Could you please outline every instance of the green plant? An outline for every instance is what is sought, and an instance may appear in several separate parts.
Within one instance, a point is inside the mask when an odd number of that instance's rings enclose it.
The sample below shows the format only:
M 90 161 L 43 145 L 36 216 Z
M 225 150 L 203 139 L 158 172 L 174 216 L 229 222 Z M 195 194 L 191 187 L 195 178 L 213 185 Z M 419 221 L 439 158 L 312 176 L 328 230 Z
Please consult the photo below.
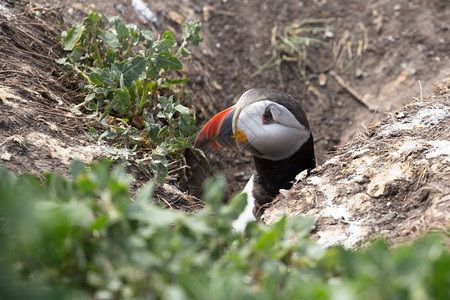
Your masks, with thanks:
M 368 31 L 364 24 L 361 21 L 358 25 L 360 32 L 355 29 L 350 32 L 349 30 L 345 30 L 340 36 L 339 40 L 333 44 L 333 55 L 336 67 L 344 71 L 352 67 L 355 63 L 367 50 L 369 44 Z
M 196 131 L 194 109 L 183 105 L 181 99 L 169 94 L 177 94 L 175 87 L 188 81 L 188 78 L 172 79 L 173 72 L 183 69 L 181 59 L 190 57 L 190 52 L 187 47 L 191 43 L 197 46 L 201 40 L 199 33 L 201 27 L 199 23 L 189 22 L 182 25 L 183 37 L 181 44 L 177 43 L 173 34 L 167 31 L 163 33 L 161 37 L 155 38 L 152 31 L 142 30 L 134 25 L 125 25 L 118 17 L 106 22 L 97 13 L 92 13 L 84 20 L 82 25 L 75 26 L 61 36 L 63 49 L 70 52 L 66 57 L 56 61 L 74 71 L 86 82 L 84 88 L 86 95 L 83 102 L 72 107 L 72 113 L 81 114 L 82 107 L 91 112 L 88 117 L 100 116 L 100 120 L 107 119 L 109 126 L 107 130 L 99 135 L 94 128 L 90 135 L 100 140 L 104 138 L 116 141 L 116 145 L 125 149 L 115 151 L 116 157 L 123 153 L 127 159 L 136 154 L 137 150 L 143 148 L 138 158 L 140 162 L 150 162 L 149 166 L 152 170 L 161 169 L 163 173 L 154 173 L 155 177 L 164 182 L 168 173 L 167 161 L 172 160 L 183 164 L 182 149 L 193 148 L 193 137 Z M 160 165 L 163 161 L 162 170 Z
M 308 19 L 298 23 L 294 23 L 283 28 L 282 32 L 275 26 L 272 31 L 271 45 L 273 49 L 272 57 L 263 64 L 252 76 L 256 76 L 265 70 L 275 67 L 278 75 L 279 83 L 283 86 L 283 80 L 281 71 L 281 67 L 284 62 L 296 62 L 301 76 L 307 81 L 306 70 L 308 55 L 308 48 L 312 46 L 328 46 L 327 43 L 320 39 L 312 37 L 314 35 L 318 33 L 323 33 L 331 30 L 326 24 L 334 19 Z
M 429 235 L 419 241 L 392 249 L 379 240 L 364 249 L 351 251 L 338 246 L 324 249 L 307 238 L 314 220 L 302 218 L 283 219 L 269 227 L 258 224 L 248 224 L 245 236 L 231 229 L 231 222 L 245 208 L 245 195 L 236 195 L 227 206 L 223 204 L 225 182 L 221 177 L 210 179 L 205 185 L 205 209 L 191 215 L 161 208 L 152 202 L 153 182 L 140 189 L 132 199 L 129 193 L 130 177 L 121 166 L 114 167 L 107 161 L 100 161 L 87 168 L 77 161 L 72 166 L 72 179 L 68 180 L 57 174 L 47 174 L 43 183 L 31 175 L 14 176 L 4 168 L 0 168 L 0 296 L 6 299 L 333 299 L 448 299 L 450 291 L 450 254 L 438 235 Z

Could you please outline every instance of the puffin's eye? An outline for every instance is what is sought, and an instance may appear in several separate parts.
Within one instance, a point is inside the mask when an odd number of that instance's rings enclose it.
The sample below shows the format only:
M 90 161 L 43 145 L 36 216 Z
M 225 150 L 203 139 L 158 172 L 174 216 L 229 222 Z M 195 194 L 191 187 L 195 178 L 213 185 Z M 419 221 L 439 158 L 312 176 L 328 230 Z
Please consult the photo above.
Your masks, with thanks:
M 266 108 L 262 115 L 262 119 L 263 123 L 269 123 L 273 121 L 274 121 L 274 119 L 272 113 L 270 109 L 270 107 L 266 107 Z

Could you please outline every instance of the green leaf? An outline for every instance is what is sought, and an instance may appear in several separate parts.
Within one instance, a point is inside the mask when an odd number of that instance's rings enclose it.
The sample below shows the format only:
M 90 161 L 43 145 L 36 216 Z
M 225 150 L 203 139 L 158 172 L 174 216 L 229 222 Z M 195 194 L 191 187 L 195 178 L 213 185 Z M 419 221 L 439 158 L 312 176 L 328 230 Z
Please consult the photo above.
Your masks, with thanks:
M 105 68 L 101 69 L 97 68 L 94 68 L 88 75 L 92 83 L 93 84 L 97 86 L 94 90 L 95 93 L 101 93 L 106 94 L 108 89 L 112 89 L 116 87 L 118 84 L 118 76 L 120 72 L 116 70 Z M 103 86 L 101 85 L 106 86 L 107 90 L 100 90 L 99 91 L 98 86 Z
M 144 46 L 148 49 L 152 48 L 153 44 L 153 32 L 148 30 L 142 30 L 141 32 L 141 36 L 144 41 L 145 41 Z
M 167 110 L 169 107 L 173 102 L 173 95 L 168 98 L 163 96 L 158 96 L 158 103 L 159 101 L 158 107 L 162 108 L 163 110 Z
M 238 218 L 239 216 L 244 210 L 247 204 L 247 198 L 248 198 L 246 193 L 238 193 L 232 197 L 228 206 L 224 206 L 224 213 L 230 220 L 234 220 Z
M 105 62 L 107 66 L 109 66 L 114 63 L 114 62 L 116 58 L 116 52 L 114 50 L 110 49 L 107 50 L 106 58 Z
M 131 98 L 128 90 L 125 86 L 125 89 L 121 90 L 116 90 L 115 93 L 115 99 L 117 99 L 116 104 L 114 107 L 115 110 L 121 112 L 122 114 L 126 114 L 130 109 L 131 103 Z
M 255 249 L 258 250 L 266 251 L 270 252 L 271 251 L 277 246 L 278 242 L 282 236 L 283 233 L 286 226 L 287 220 L 286 216 L 283 216 L 281 220 L 277 222 L 270 227 L 267 232 L 266 232 L 256 241 L 255 245 Z
M 82 47 L 80 46 L 75 46 L 77 47 L 73 48 L 72 52 L 67 56 L 67 60 L 71 62 L 71 63 L 75 63 L 79 62 L 82 58 L 83 53 L 82 52 Z
M 78 25 L 73 27 L 68 31 L 68 32 L 62 43 L 63 48 L 65 51 L 69 51 L 73 50 L 75 46 L 79 41 L 82 35 L 84 30 L 84 26 Z
M 135 201 L 138 202 L 149 203 L 151 199 L 153 194 L 154 184 L 153 182 L 149 181 L 141 188 L 140 188 L 136 194 Z
M 167 137 L 168 135 L 168 127 L 169 126 L 165 125 L 161 127 L 159 127 L 159 130 L 156 136 L 157 139 L 163 139 Z M 161 118 L 160 116 L 160 118 L 164 119 L 165 117 L 163 113 Z M 160 113 L 157 114 L 160 115 Z
M 210 173 L 211 171 L 211 166 L 208 159 L 207 158 L 205 154 L 202 150 L 197 148 L 193 148 L 192 150 L 193 150 L 195 154 L 200 156 L 200 157 L 203 161 L 206 166 L 207 172 Z
M 59 64 L 65 64 L 66 62 L 66 58 L 61 58 L 59 59 L 55 59 L 55 62 Z
M 138 220 L 144 223 L 149 224 L 158 228 L 166 228 L 171 225 L 175 223 L 181 216 L 176 212 L 171 211 L 167 209 L 160 208 L 155 205 L 143 202 L 134 202 L 129 204 L 128 213 L 129 218 L 133 220 Z
M 156 79 L 159 75 L 160 68 L 159 70 L 156 65 L 153 61 L 149 61 L 148 65 L 147 74 L 147 78 L 152 79 Z
M 93 69 L 95 70 L 90 73 L 89 74 L 89 78 L 92 83 L 93 84 L 98 85 L 102 85 L 104 82 L 104 77 L 106 70 L 97 69 Z
M 178 285 L 171 284 L 164 289 L 162 297 L 163 300 L 180 300 L 189 299 L 184 290 Z
M 92 231 L 97 231 L 103 229 L 107 224 L 108 218 L 106 214 L 104 214 L 98 217 L 90 224 L 89 229 Z
M 225 195 L 225 191 L 226 183 L 225 177 L 220 175 L 214 178 L 209 178 L 205 181 L 204 186 L 204 194 L 203 198 L 206 204 L 207 203 L 212 207 L 214 211 L 219 211 L 222 205 L 222 202 Z
M 160 183 L 165 183 L 168 172 L 168 162 L 166 157 L 167 153 L 159 153 L 159 155 L 155 155 L 152 160 L 151 169 L 153 173 L 153 177 Z M 160 145 L 157 150 L 158 151 L 159 148 L 161 151 L 161 145 Z
M 190 79 L 186 77 L 184 78 L 176 79 L 172 79 L 166 78 L 166 83 L 170 85 L 175 84 L 182 84 L 188 82 Z
M 111 111 L 115 106 L 117 102 L 118 98 L 116 97 L 115 96 L 105 108 L 103 113 L 100 118 L 100 120 L 102 120 L 107 116 L 109 115 Z M 110 132 L 109 129 L 108 132 Z M 114 136 L 115 138 L 115 135 Z
M 176 41 L 172 33 L 168 31 L 166 31 L 162 36 L 163 40 L 162 40 L 155 42 L 153 46 L 155 51 L 158 52 L 164 52 L 168 51 L 172 49 L 176 43 Z
M 183 57 L 189 57 L 191 54 L 191 52 L 183 46 L 181 46 L 178 51 L 179 54 Z
M 95 98 L 96 94 L 93 92 L 88 93 L 85 97 L 85 101 L 89 101 Z
M 147 61 L 145 57 L 139 56 L 135 56 L 137 57 L 132 58 L 121 64 L 117 64 L 117 66 L 122 73 L 124 78 L 124 83 L 127 88 L 130 89 L 132 88 L 132 82 L 138 80 L 141 73 L 145 71 L 147 63 Z
M 179 104 L 175 106 L 175 110 L 176 110 L 182 114 L 183 115 L 190 115 L 190 112 L 189 108 L 186 107 L 180 104 Z
M 79 109 L 74 106 L 75 107 L 71 107 L 70 110 L 71 112 L 78 116 L 81 116 L 82 114 L 82 113 Z
M 85 26 L 90 28 L 97 27 L 103 27 L 103 23 L 98 13 L 91 13 L 84 19 L 83 24 Z
M 195 122 L 191 116 L 189 115 L 182 115 L 177 119 L 177 123 L 176 124 L 184 135 L 188 136 L 192 134 L 194 132 L 195 128 L 194 129 Z
M 86 172 L 86 170 L 83 164 L 80 160 L 76 159 L 71 165 L 71 169 L 70 167 L 72 178 L 76 178 L 77 177 L 81 174 Z
M 308 235 L 314 227 L 316 221 L 314 218 L 305 216 L 298 216 L 300 217 L 295 217 L 291 219 L 287 223 L 287 227 L 286 231 L 289 233 L 295 234 L 297 238 L 303 237 L 307 237 Z
M 104 79 L 107 84 L 107 88 L 111 90 L 116 88 L 120 86 L 123 87 L 123 82 L 121 82 L 121 80 L 123 81 L 123 74 L 118 64 L 112 64 L 110 69 L 106 68 L 104 69 L 105 74 Z
M 157 70 L 158 69 L 163 69 L 166 71 L 170 71 L 181 70 L 182 68 L 182 64 L 180 60 L 169 52 L 162 52 L 157 55 L 155 62 Z
M 117 49 L 121 46 L 119 42 L 118 38 L 116 34 L 110 31 L 106 31 L 101 34 L 100 37 L 104 42 L 112 48 L 115 49 Z
M 93 111 L 89 114 L 85 115 L 85 118 L 88 119 L 92 119 L 97 117 L 98 115 L 98 111 L 94 108 L 92 109 Z
M 123 41 L 129 38 L 130 32 L 129 28 L 119 19 L 117 17 L 114 22 L 114 24 L 117 34 L 117 38 L 121 41 Z
M 166 40 L 175 40 L 174 35 L 169 31 L 165 31 L 162 36 L 163 39 Z
M 182 25 L 182 30 L 184 35 L 184 39 L 187 41 L 191 42 L 195 45 L 198 46 L 202 39 L 199 35 L 201 28 L 201 23 L 190 21 L 191 22 L 187 22 Z

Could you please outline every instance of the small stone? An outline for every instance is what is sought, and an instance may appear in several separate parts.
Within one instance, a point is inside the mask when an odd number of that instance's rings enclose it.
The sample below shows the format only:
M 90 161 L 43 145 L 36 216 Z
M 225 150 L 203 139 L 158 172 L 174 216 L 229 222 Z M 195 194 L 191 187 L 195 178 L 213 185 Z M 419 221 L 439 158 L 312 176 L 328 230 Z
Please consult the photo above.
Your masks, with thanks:
M 402 119 L 406 117 L 406 114 L 403 112 L 400 112 L 396 113 L 396 118 L 398 119 Z
M 325 86 L 327 82 L 327 78 L 326 74 L 322 73 L 318 75 L 319 85 L 321 86 Z
M 126 14 L 125 13 L 125 10 L 123 6 L 120 4 L 119 4 L 115 6 L 115 9 L 122 15 Z
M 333 38 L 334 37 L 334 33 L 331 31 L 327 30 L 326 32 L 325 30 L 325 36 L 328 38 Z
M 295 183 L 299 183 L 297 182 L 302 181 L 306 178 L 308 174 L 307 170 L 305 170 L 300 173 L 296 175 L 295 179 Z
M 0 159 L 7 161 L 10 161 L 12 156 L 12 154 L 8 152 L 5 152 L 0 155 Z
M 248 180 L 248 176 L 245 175 L 247 174 L 243 171 L 235 173 L 235 176 L 234 176 L 236 180 L 240 181 L 244 181 Z
M 363 71 L 359 68 L 358 67 L 355 71 L 355 77 L 360 79 L 361 78 L 363 77 Z
M 285 189 L 280 189 L 279 191 L 280 195 L 284 196 L 285 197 L 290 197 L 290 191 Z
M 179 13 L 175 11 L 169 11 L 168 16 L 170 20 L 180 25 L 184 23 L 186 18 Z
M 211 6 L 204 6 L 202 10 L 203 10 L 203 19 L 207 22 L 211 19 L 213 11 L 214 11 L 214 8 Z

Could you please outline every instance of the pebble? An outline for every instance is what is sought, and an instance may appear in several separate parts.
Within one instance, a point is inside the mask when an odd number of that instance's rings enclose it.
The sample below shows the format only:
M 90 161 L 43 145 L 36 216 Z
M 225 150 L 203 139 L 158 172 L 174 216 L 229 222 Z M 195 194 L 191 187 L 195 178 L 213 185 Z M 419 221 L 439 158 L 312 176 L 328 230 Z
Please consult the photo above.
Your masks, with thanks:
M 331 31 L 327 31 L 329 30 L 325 31 L 325 36 L 328 38 L 333 38 L 334 37 L 334 33 Z

